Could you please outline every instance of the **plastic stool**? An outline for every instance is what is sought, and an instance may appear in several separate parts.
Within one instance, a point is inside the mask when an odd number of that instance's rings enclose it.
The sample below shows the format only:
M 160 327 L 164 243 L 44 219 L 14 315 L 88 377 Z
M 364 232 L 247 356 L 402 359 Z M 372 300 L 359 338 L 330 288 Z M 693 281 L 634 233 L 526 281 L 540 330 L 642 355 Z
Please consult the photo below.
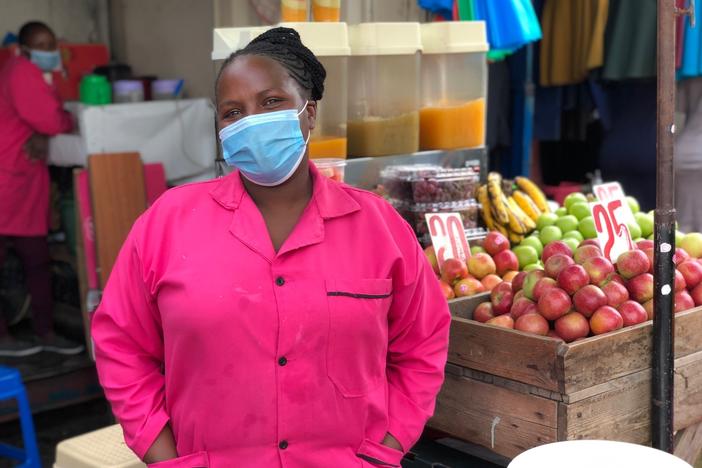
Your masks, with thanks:
M 37 445 L 33 421 L 29 404 L 24 385 L 23 385 L 20 373 L 15 369 L 10 367 L 0 366 L 0 400 L 16 399 L 17 401 L 24 445 L 24 450 L 5 444 L 0 444 L 0 456 L 9 458 L 23 462 L 19 467 L 24 468 L 41 468 L 41 461 Z
M 569 468 L 618 468 L 625 467 L 648 468 L 692 468 L 688 463 L 668 453 L 646 446 L 622 442 L 599 440 L 575 440 L 548 444 L 530 449 L 513 459 L 507 468 L 561 468 L 565 466 Z
M 129 448 L 124 441 L 121 425 L 114 425 L 65 440 L 58 444 L 56 450 L 56 460 L 53 468 L 147 468 Z

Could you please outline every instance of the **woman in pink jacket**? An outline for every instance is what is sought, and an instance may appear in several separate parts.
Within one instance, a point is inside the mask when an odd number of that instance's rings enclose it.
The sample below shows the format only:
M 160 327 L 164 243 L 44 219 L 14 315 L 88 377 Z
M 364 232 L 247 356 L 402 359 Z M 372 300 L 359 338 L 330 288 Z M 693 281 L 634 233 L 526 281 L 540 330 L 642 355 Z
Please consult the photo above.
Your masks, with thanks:
M 52 324 L 53 306 L 47 237 L 49 214 L 49 174 L 46 162 L 48 151 L 48 136 L 70 131 L 72 127 L 72 118 L 63 108 L 58 95 L 44 80 L 42 74 L 59 67 L 60 59 L 55 36 L 49 27 L 39 22 L 31 22 L 24 25 L 19 32 L 19 55 L 9 60 L 0 70 L 0 266 L 4 261 L 8 245 L 12 245 L 22 261 L 33 314 L 33 328 L 38 340 L 31 342 L 14 339 L 8 332 L 7 324 L 0 313 L 0 356 L 20 357 L 38 353 L 43 350 L 66 354 L 77 354 L 83 350 L 83 346 L 72 342 L 54 333 Z
M 99 377 L 132 450 L 152 467 L 286 467 L 291 468 L 399 466 L 404 453 L 412 447 L 432 413 L 446 362 L 450 316 L 437 282 L 412 231 L 387 202 L 374 195 L 324 178 L 308 160 L 307 144 L 324 88 L 325 70 L 292 29 L 276 28 L 263 34 L 225 61 L 216 83 L 217 115 L 223 157 L 238 170 L 221 179 L 178 187 L 166 193 L 135 223 L 113 270 L 92 325 Z

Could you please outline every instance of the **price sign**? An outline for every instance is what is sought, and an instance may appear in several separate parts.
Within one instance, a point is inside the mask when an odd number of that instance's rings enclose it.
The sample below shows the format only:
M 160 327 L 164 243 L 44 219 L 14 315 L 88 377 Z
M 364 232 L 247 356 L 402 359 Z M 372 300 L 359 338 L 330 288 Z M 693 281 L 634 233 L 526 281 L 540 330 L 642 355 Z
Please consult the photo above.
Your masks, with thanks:
M 425 216 L 439 265 L 443 265 L 444 261 L 450 258 L 455 258 L 465 263 L 470 256 L 470 248 L 466 237 L 462 220 L 459 214 L 455 213 L 428 213 Z
M 593 192 L 599 201 L 603 202 L 607 202 L 615 200 L 620 200 L 622 204 L 621 213 L 622 211 L 621 219 L 627 224 L 636 222 L 632 212 L 627 201 L 626 202 L 625 194 L 621 186 L 617 181 L 593 186 Z
M 594 219 L 598 240 L 604 254 L 612 263 L 616 263 L 618 256 L 627 251 L 636 248 L 632 242 L 628 226 L 623 222 L 624 212 L 624 206 L 621 200 L 616 199 L 608 202 L 595 202 L 590 204 L 591 212 Z

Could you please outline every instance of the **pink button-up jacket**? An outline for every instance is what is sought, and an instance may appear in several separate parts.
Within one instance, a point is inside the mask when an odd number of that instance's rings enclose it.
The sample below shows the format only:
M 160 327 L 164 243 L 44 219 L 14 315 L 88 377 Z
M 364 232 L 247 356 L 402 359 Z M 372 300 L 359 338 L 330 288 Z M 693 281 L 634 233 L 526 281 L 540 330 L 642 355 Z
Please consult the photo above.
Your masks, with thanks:
M 91 325 L 100 380 L 130 447 L 142 458 L 166 423 L 171 424 L 180 458 L 153 465 L 160 467 L 344 467 L 399 466 L 403 453 L 380 444 L 388 431 L 408 450 L 416 442 L 433 411 L 446 363 L 450 314 L 437 282 L 411 229 L 385 201 L 373 194 L 328 180 L 311 167 L 314 186 L 313 195 L 297 226 L 276 254 L 262 216 L 245 189 L 237 172 L 221 179 L 178 187 L 167 192 L 135 223 L 121 251 Z

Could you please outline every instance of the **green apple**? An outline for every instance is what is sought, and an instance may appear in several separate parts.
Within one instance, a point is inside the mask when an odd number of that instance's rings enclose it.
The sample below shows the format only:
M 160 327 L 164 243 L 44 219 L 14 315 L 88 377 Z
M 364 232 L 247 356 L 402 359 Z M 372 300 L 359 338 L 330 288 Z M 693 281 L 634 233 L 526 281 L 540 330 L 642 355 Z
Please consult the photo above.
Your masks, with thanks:
M 554 225 L 558 219 L 558 215 L 554 213 L 543 213 L 537 218 L 536 225 L 537 229 L 540 230 L 547 226 Z
M 547 226 L 540 231 L 540 239 L 543 245 L 545 246 L 549 243 L 554 241 L 561 240 L 563 235 L 561 229 L 556 226 Z
M 578 228 L 578 224 L 579 220 L 573 215 L 568 215 L 561 217 L 556 221 L 555 225 L 560 228 L 563 234 L 564 233 L 577 230 Z
M 555 209 L 555 214 L 559 217 L 564 216 L 568 214 L 568 211 L 566 207 L 561 207 L 556 210 Z
M 587 202 L 587 197 L 582 193 L 578 192 L 574 192 L 566 196 L 564 200 L 564 206 L 568 209 L 570 209 L 571 205 L 572 205 L 579 202 Z
M 595 226 L 594 218 L 591 215 L 580 220 L 578 228 L 580 233 L 582 234 L 585 239 L 593 239 L 597 238 L 597 232 Z
M 654 221 L 653 216 L 639 212 L 637 212 L 633 215 L 636 221 L 641 230 L 641 237 L 647 237 L 653 233 L 654 227 Z
M 575 253 L 575 250 L 579 247 L 580 243 L 581 242 L 577 239 L 571 237 L 569 238 L 564 238 L 562 241 L 568 245 L 573 253 Z
M 569 214 L 574 215 L 578 220 L 578 221 L 586 217 L 591 215 L 589 204 L 585 202 L 578 202 L 571 205 L 569 209 Z
M 631 196 L 626 196 L 626 200 L 632 212 L 632 213 L 636 214 L 636 213 L 640 212 L 640 206 L 638 202 L 635 198 Z
M 534 263 L 527 265 L 523 268 L 523 271 L 542 270 L 544 269 L 543 264 L 539 263 Z
M 652 234 L 646 239 L 651 240 L 655 240 L 655 236 L 656 235 Z M 677 246 L 677 242 L 676 240 L 676 244 Z
M 676 246 L 680 246 L 685 235 L 684 233 L 678 230 L 676 230 L 675 235 L 675 240 Z
M 526 266 L 538 262 L 539 258 L 537 251 L 534 247 L 526 245 L 519 245 L 512 250 L 517 256 L 519 263 L 520 269 L 522 269 Z
M 638 224 L 636 223 L 627 223 L 629 230 L 631 238 L 633 239 L 642 237 L 642 231 Z
M 685 235 L 680 243 L 680 247 L 684 250 L 693 258 L 698 258 L 702 257 L 702 233 L 697 232 L 693 232 Z
M 478 253 L 486 253 L 485 249 L 484 248 L 480 246 L 475 245 L 470 248 L 471 252 L 471 255 L 475 255 Z
M 539 257 L 540 258 L 543 251 L 543 245 L 538 237 L 532 236 L 526 238 L 519 244 L 522 245 L 530 246 L 532 247 L 536 250 Z
M 575 230 L 565 233 L 563 237 L 564 240 L 570 238 L 576 239 L 580 243 L 584 241 L 584 237 L 579 231 Z

